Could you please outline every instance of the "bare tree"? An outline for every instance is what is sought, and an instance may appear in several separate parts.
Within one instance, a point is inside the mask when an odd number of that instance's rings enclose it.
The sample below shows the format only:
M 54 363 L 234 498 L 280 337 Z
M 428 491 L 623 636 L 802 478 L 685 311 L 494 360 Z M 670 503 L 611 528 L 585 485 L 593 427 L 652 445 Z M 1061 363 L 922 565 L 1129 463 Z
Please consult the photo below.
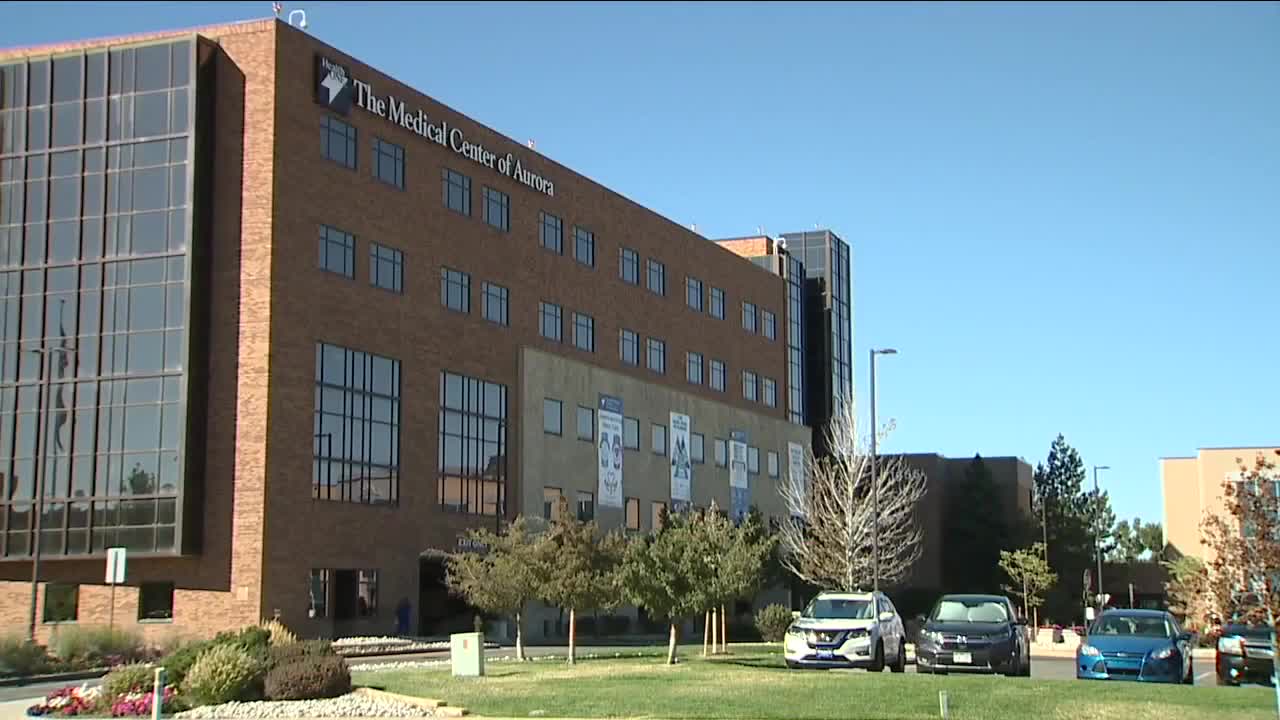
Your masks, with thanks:
M 780 496 L 795 522 L 783 523 L 778 536 L 782 565 L 801 579 L 818 587 L 847 591 L 869 588 L 873 583 L 874 547 L 879 544 L 879 581 L 886 585 L 904 579 L 921 553 L 921 532 L 915 513 L 927 487 L 924 472 L 908 467 L 899 456 L 880 456 L 877 465 L 879 543 L 875 543 L 876 513 L 873 491 L 869 437 L 859 437 L 856 409 L 852 401 L 841 404 L 824 433 L 830 453 L 822 459 L 807 453 L 805 478 L 789 478 L 780 484 Z M 886 437 L 891 426 L 882 431 L 878 439 Z

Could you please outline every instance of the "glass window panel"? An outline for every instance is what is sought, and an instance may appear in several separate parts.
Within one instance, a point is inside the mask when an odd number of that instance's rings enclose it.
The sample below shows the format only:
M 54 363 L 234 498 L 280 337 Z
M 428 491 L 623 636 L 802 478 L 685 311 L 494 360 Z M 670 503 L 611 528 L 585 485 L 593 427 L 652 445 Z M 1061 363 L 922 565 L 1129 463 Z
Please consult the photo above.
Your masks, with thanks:
M 170 101 L 172 111 L 169 132 L 176 133 L 186 132 L 190 130 L 190 108 L 189 91 L 185 89 L 179 89 L 172 92 Z
M 183 41 L 172 44 L 172 69 L 171 84 L 176 87 L 184 86 L 190 83 L 190 68 L 192 48 L 190 42 Z
M 137 95 L 134 99 L 133 137 L 142 138 L 165 135 L 170 132 L 169 120 L 170 96 L 169 92 L 155 92 Z
M 52 89 L 52 101 L 56 103 L 80 99 L 83 91 L 82 87 L 83 71 L 81 55 L 73 55 L 54 59 L 52 69 L 53 84 Z
M 168 207 L 168 178 L 166 169 L 162 167 L 136 170 L 133 177 L 134 182 L 133 191 L 133 209 L 140 211 L 162 209 Z
M 78 145 L 82 144 L 83 132 L 82 120 L 83 116 L 83 105 L 80 101 L 52 106 L 52 126 L 51 147 L 65 147 Z
M 135 91 L 140 92 L 163 89 L 170 87 L 170 73 L 171 69 L 170 52 L 170 44 L 138 47 L 136 51 L 136 80 Z
M 103 174 L 93 173 L 84 176 L 83 197 L 83 215 L 100 215 L 104 214 L 105 186 L 105 178 Z
M 106 92 L 107 69 L 106 65 L 107 55 L 103 52 L 89 53 L 86 59 L 86 72 L 85 93 L 86 97 L 97 98 L 105 96 Z
M 159 372 L 167 363 L 164 333 L 153 332 L 151 333 L 136 333 L 128 335 L 127 364 L 127 371 L 132 373 L 149 372 Z
M 80 197 L 81 179 L 77 177 L 70 177 L 54 178 L 50 183 L 50 218 L 56 220 L 78 218 L 80 214 Z
M 47 150 L 49 142 L 49 108 L 42 107 L 28 109 L 27 128 L 28 132 L 27 147 L 29 151 Z

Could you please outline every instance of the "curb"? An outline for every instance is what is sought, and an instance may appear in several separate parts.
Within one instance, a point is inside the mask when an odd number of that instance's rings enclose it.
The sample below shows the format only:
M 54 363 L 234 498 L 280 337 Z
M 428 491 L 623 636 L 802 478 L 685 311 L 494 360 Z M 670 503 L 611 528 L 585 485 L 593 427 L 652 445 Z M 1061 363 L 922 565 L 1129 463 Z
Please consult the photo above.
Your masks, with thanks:
M 65 682 L 100 678 L 108 673 L 109 669 L 101 668 L 92 670 L 45 675 L 0 679 L 0 687 L 19 687 L 36 684 L 55 682 Z
M 353 688 L 353 693 L 362 695 L 370 698 L 397 702 L 429 710 L 437 717 L 461 717 L 469 714 L 465 708 L 449 706 L 445 701 L 433 699 L 402 695 L 368 687 Z

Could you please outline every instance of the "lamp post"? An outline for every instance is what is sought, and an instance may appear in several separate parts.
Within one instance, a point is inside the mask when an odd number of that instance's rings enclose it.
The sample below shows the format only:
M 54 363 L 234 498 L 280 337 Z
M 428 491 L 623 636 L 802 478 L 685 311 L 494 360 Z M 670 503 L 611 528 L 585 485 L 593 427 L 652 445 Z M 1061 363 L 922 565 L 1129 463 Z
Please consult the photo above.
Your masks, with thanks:
M 870 352 L 870 389 L 871 399 L 870 412 L 871 434 L 871 476 L 873 503 L 873 590 L 878 591 L 880 562 L 879 543 L 879 499 L 877 469 L 877 452 L 876 447 L 877 437 L 876 414 L 876 387 L 875 378 L 876 360 L 878 355 L 892 355 L 897 354 L 897 350 L 892 348 L 880 349 L 872 348 Z
M 33 515 L 32 566 L 28 626 L 28 638 L 33 644 L 36 640 L 37 622 L 37 607 L 42 531 L 41 524 L 43 512 L 45 461 L 48 449 L 45 445 L 48 428 L 49 400 L 51 385 L 52 357 L 57 354 L 74 354 L 75 347 L 66 346 L 49 348 L 37 348 L 29 351 L 41 357 L 40 385 L 40 414 L 37 420 L 37 433 L 33 441 L 33 472 L 35 483 L 32 511 Z
M 1094 521 L 1097 582 L 1097 602 L 1099 614 L 1102 610 L 1103 587 L 1102 582 L 1102 557 L 1101 536 L 1102 538 L 1100 496 L 1098 480 L 1098 470 L 1109 470 L 1110 466 L 1094 466 L 1093 468 L 1093 475 L 1095 494 L 1095 516 Z

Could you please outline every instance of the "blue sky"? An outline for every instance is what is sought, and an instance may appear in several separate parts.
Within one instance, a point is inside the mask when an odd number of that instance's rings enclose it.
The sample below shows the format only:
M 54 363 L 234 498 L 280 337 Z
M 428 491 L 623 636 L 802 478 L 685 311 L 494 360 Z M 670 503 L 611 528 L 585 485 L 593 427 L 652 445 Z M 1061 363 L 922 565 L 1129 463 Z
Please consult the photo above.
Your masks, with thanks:
M 1158 457 L 1193 454 L 1197 447 L 1280 444 L 1280 81 L 1280 3 L 1204 4 L 557 4 L 285 3 L 309 10 L 310 33 L 519 140 L 534 138 L 540 151 L 710 238 L 831 226 L 854 247 L 855 349 L 859 397 L 866 397 L 868 347 L 894 346 L 902 354 L 879 361 L 880 417 L 897 419 L 888 451 L 1021 456 L 1035 464 L 1059 431 L 1092 463 L 1112 466 L 1101 477 L 1120 515 L 1161 519 Z M 238 3 L 6 4 L 0 47 L 268 16 L 270 2 Z

